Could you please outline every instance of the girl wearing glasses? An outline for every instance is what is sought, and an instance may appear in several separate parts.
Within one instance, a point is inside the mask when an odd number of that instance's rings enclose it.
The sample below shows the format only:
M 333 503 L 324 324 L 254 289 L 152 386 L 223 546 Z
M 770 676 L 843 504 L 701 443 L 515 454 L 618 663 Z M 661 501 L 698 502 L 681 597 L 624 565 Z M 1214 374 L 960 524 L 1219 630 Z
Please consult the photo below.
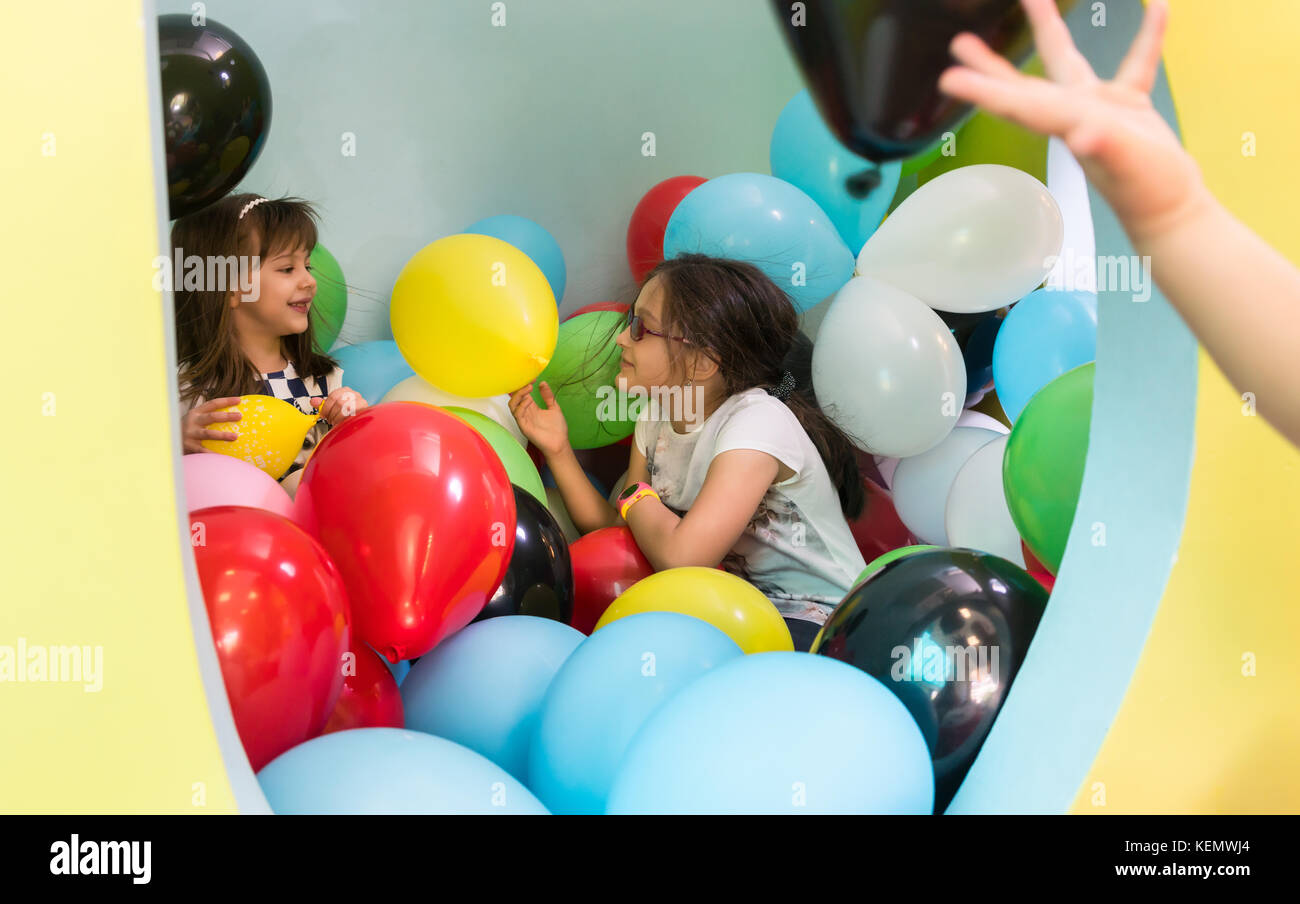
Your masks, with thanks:
M 512 393 L 510 405 L 522 432 L 545 456 L 574 525 L 583 533 L 626 524 L 655 570 L 687 566 L 718 566 L 751 582 L 774 603 L 790 625 L 796 649 L 806 650 L 820 627 L 866 565 L 847 524 L 863 511 L 864 492 L 852 442 L 819 409 L 808 386 L 799 387 L 782 365 L 798 336 L 798 314 L 789 299 L 768 277 L 749 263 L 686 254 L 661 263 L 647 278 L 616 341 L 621 351 L 620 389 L 652 399 L 637 420 L 625 491 L 615 507 L 591 485 L 569 444 L 565 419 L 548 384 L 541 383 L 542 408 L 532 399 L 532 383 Z

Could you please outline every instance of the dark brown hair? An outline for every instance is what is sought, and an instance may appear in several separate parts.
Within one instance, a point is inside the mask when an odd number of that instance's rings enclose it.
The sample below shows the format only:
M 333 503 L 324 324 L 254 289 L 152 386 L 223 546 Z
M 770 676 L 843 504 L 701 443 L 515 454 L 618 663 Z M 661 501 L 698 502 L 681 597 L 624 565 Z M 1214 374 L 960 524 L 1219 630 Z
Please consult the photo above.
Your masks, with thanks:
M 237 193 L 176 221 L 171 231 L 173 261 L 179 249 L 181 259 L 196 255 L 204 261 L 205 277 L 203 288 L 186 290 L 182 272 L 173 273 L 177 351 L 181 385 L 189 384 L 182 399 L 186 405 L 199 396 L 207 399 L 266 392 L 263 380 L 240 348 L 229 298 L 238 286 L 207 286 L 208 262 L 216 257 L 236 260 L 257 256 L 263 262 L 278 252 L 304 249 L 309 252 L 317 245 L 317 213 L 309 203 L 295 197 L 264 201 L 250 208 L 240 220 L 240 210 L 260 196 Z M 299 375 L 324 378 L 337 366 L 337 361 L 316 349 L 310 322 L 306 332 L 281 338 L 285 355 Z
M 754 387 L 777 388 L 786 370 L 796 378 L 796 389 L 784 400 L 816 447 L 838 492 L 842 510 L 849 521 L 860 516 L 866 499 L 853 441 L 818 407 L 811 381 L 811 341 L 799 331 L 799 316 L 788 296 L 756 266 L 745 262 L 686 253 L 658 264 L 644 282 L 659 276 L 664 293 L 663 331 L 689 339 L 696 347 L 710 349 L 724 383 L 724 398 Z M 683 353 L 679 343 L 669 343 L 670 360 L 675 368 Z

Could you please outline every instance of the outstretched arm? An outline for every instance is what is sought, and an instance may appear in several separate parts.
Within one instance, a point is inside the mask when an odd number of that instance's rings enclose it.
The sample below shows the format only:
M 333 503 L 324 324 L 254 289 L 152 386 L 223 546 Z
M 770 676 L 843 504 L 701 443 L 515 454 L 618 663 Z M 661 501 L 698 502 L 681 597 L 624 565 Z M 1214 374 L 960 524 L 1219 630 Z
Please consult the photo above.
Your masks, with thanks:
M 941 90 L 1040 133 L 1061 137 L 1116 213 L 1141 257 L 1150 257 L 1156 283 L 1238 391 L 1253 393 L 1258 411 L 1295 445 L 1300 446 L 1300 271 L 1233 216 L 1207 191 L 1197 165 L 1150 102 L 1168 14 L 1164 0 L 1151 0 L 1141 30 L 1113 80 L 1101 81 L 1075 46 L 1053 0 L 1022 0 L 1049 79 L 1026 76 L 972 34 L 958 35 L 950 49 L 961 65 L 949 69 L 940 80 Z

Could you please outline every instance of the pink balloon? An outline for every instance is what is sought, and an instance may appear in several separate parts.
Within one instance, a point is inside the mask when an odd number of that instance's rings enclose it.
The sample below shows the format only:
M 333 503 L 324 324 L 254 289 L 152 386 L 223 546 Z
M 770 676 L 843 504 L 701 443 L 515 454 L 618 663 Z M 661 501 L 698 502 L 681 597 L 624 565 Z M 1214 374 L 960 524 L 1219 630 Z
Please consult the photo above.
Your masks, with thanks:
M 261 508 L 292 519 L 294 511 L 292 499 L 277 481 L 255 466 L 229 456 L 215 453 L 194 453 L 183 455 L 185 491 L 187 510 L 191 512 L 204 508 L 223 505 L 234 505 Z

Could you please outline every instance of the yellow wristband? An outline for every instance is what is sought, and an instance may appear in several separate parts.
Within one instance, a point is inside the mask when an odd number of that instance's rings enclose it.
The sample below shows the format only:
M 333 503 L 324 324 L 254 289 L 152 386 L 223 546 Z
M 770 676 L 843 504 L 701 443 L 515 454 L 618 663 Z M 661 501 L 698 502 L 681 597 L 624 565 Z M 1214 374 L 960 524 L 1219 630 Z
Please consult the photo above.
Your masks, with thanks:
M 628 510 L 635 502 L 650 495 L 657 499 L 661 498 L 650 485 L 643 482 L 639 482 L 628 487 L 618 496 L 620 505 L 619 509 L 621 517 L 626 520 Z

